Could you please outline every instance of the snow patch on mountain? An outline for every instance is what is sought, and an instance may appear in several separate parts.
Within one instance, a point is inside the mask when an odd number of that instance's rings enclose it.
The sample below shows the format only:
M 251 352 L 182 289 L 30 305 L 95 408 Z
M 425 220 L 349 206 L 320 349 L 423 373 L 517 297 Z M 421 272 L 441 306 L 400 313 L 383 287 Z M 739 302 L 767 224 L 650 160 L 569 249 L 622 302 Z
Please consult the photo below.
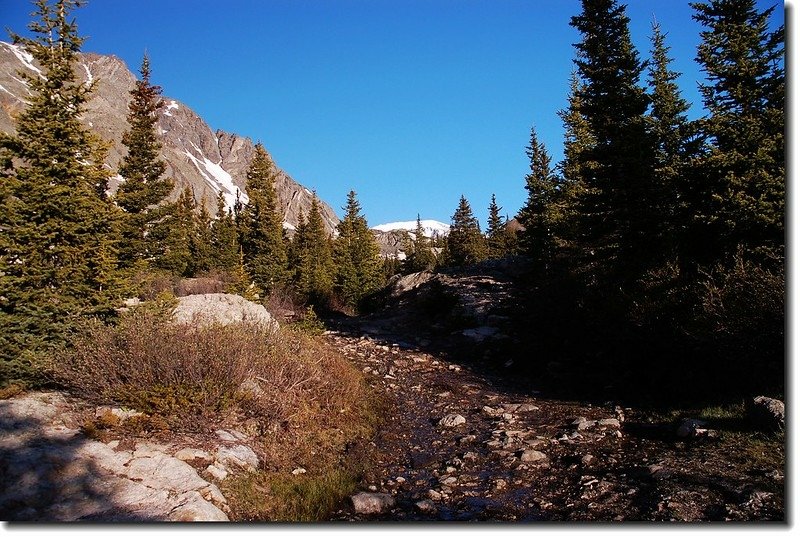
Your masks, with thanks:
M 450 229 L 450 225 L 434 220 L 421 220 L 420 222 L 425 236 L 429 238 L 436 236 L 443 236 L 448 234 Z M 372 229 L 377 231 L 386 232 L 404 230 L 412 233 L 416 231 L 417 221 L 410 221 L 398 222 L 383 224 L 377 226 L 373 226 Z
M 216 193 L 222 192 L 225 202 L 226 208 L 232 211 L 236 202 L 237 192 L 243 205 L 249 203 L 249 199 L 246 193 L 238 188 L 234 183 L 230 174 L 222 168 L 220 164 L 210 161 L 194 143 L 189 142 L 193 148 L 200 155 L 200 159 L 187 150 L 183 151 L 191 160 L 199 172 Z
M 3 45 L 10 49 L 13 54 L 29 69 L 37 73 L 41 77 L 45 78 L 40 69 L 39 69 L 32 64 L 34 59 L 32 55 L 26 51 L 20 46 L 8 43 L 2 42 L 2 46 Z
M 88 65 L 84 63 L 79 64 L 82 66 L 86 73 L 87 79 L 86 84 L 85 82 L 86 87 L 87 87 L 91 86 L 94 80 L 94 78 Z
M 164 111 L 164 115 L 172 117 L 170 110 L 175 109 L 179 109 L 179 106 L 175 100 L 171 100 L 169 104 L 166 107 Z

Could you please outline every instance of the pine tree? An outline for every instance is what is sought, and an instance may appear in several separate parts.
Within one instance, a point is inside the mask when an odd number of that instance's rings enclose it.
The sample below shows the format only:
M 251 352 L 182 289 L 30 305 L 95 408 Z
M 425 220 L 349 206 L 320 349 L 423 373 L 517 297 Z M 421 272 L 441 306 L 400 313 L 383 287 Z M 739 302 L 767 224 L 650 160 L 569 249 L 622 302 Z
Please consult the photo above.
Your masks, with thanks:
M 211 241 L 211 266 L 216 269 L 226 271 L 230 271 L 235 270 L 239 262 L 239 253 L 240 249 L 235 221 L 232 212 L 227 209 L 224 194 L 220 192 L 217 198 L 217 208 L 216 219 L 212 224 L 210 237 Z
M 274 186 L 276 167 L 260 142 L 256 146 L 254 158 L 247 173 L 247 188 L 249 203 L 241 209 L 237 219 L 240 231 L 240 239 L 245 257 L 245 265 L 252 280 L 266 292 L 286 284 L 289 278 L 289 270 L 286 246 L 283 240 L 283 220 L 278 211 L 276 194 Z
M 700 123 L 708 142 L 708 152 L 701 164 L 703 181 L 696 186 L 692 199 L 697 208 L 700 240 L 707 239 L 705 246 L 698 244 L 695 250 L 701 260 L 733 254 L 740 246 L 749 252 L 770 252 L 782 260 L 784 244 L 785 188 L 784 96 L 785 92 L 783 26 L 770 33 L 768 23 L 774 7 L 758 12 L 754 0 L 711 0 L 706 3 L 693 3 L 694 19 L 705 26 L 698 49 L 697 60 L 706 74 L 707 82 L 699 87 L 709 116 Z
M 478 221 L 474 216 L 466 198 L 462 195 L 457 209 L 452 218 L 452 222 L 447 241 L 448 264 L 455 266 L 467 266 L 486 260 L 488 255 L 485 239 L 481 232 Z
M 159 159 L 160 144 L 156 132 L 158 113 L 163 107 L 161 88 L 150 83 L 150 62 L 145 54 L 140 70 L 141 78 L 130 93 L 132 98 L 129 107 L 128 119 L 129 130 L 123 134 L 122 142 L 127 148 L 127 153 L 123 158 L 118 172 L 125 180 L 119 186 L 115 198 L 117 204 L 125 213 L 122 223 L 122 238 L 120 246 L 120 263 L 127 268 L 143 262 L 147 263 L 164 253 L 164 245 L 157 242 L 151 229 L 173 209 L 162 204 L 175 185 L 171 180 L 162 178 L 167 165 Z
M 58 0 L 52 5 L 45 0 L 36 1 L 35 19 L 29 26 L 33 37 L 27 38 L 11 34 L 15 43 L 24 47 L 40 65 L 43 77 L 20 71 L 29 88 L 28 105 L 16 118 L 16 135 L 0 134 L 0 161 L 3 165 L 0 207 L 0 283 L 0 369 L 19 366 L 22 353 L 35 353 L 60 345 L 69 326 L 85 315 L 112 315 L 114 303 L 120 292 L 117 264 L 118 211 L 105 195 L 109 173 L 104 167 L 105 146 L 81 125 L 80 119 L 92 89 L 77 79 L 73 68 L 83 40 L 69 14 L 80 4 L 73 0 Z
M 431 247 L 431 242 L 425 234 L 420 218 L 419 213 L 417 216 L 416 226 L 413 240 L 409 237 L 405 248 L 406 254 L 406 258 L 404 261 L 404 272 L 409 273 L 419 272 L 432 269 L 437 261 Z
M 491 201 L 488 209 L 489 213 L 487 223 L 487 230 L 486 234 L 487 240 L 488 258 L 495 259 L 504 257 L 509 254 L 508 234 L 506 224 L 500 214 L 502 208 L 497 205 L 495 194 L 492 194 Z
M 361 299 L 380 288 L 383 283 L 383 265 L 380 255 L 380 249 L 374 236 L 370 230 L 366 220 L 361 213 L 361 208 L 354 191 L 350 191 L 344 209 L 345 215 L 337 227 L 339 234 L 334 243 L 334 259 L 336 267 L 335 282 L 335 290 L 346 306 L 356 309 Z
M 333 258 L 331 240 L 325 230 L 316 194 L 314 195 L 307 219 L 301 219 L 294 237 L 292 247 L 292 265 L 295 269 L 294 278 L 295 289 L 302 298 L 313 304 L 321 304 L 326 305 L 333 293 L 335 269 Z
M 212 262 L 211 217 L 206 207 L 206 201 L 204 196 L 200 203 L 200 210 L 193 213 L 193 224 L 189 242 L 190 260 L 187 270 L 187 275 L 192 276 L 208 272 L 211 268 Z
M 577 57 L 575 61 L 582 84 L 579 90 L 579 111 L 588 124 L 593 144 L 588 150 L 581 151 L 579 167 L 585 174 L 583 178 L 586 188 L 580 199 L 579 233 L 586 258 L 593 258 L 599 271 L 612 277 L 611 281 L 629 280 L 639 275 L 641 262 L 649 260 L 651 246 L 648 241 L 658 222 L 659 215 L 653 213 L 651 195 L 652 143 L 647 134 L 645 116 L 648 100 L 645 90 L 638 85 L 644 67 L 631 41 L 625 9 L 614 0 L 583 0 L 583 13 L 572 18 L 570 24 L 581 32 L 583 39 L 576 45 Z
M 521 247 L 523 252 L 534 260 L 539 268 L 546 269 L 552 261 L 556 249 L 555 229 L 562 215 L 557 204 L 559 193 L 559 179 L 555 174 L 551 165 L 551 159 L 544 144 L 538 140 L 535 129 L 532 129 L 530 143 L 526 150 L 530 163 L 530 172 L 526 177 L 526 188 L 528 195 L 525 206 L 519 211 L 518 220 L 524 227 L 521 238 Z
M 153 228 L 154 239 L 164 245 L 164 253 L 154 261 L 155 267 L 166 271 L 176 276 L 191 276 L 191 243 L 195 230 L 195 215 L 196 203 L 189 187 L 185 187 L 176 204 L 172 205 L 170 213 Z
M 576 244 L 585 243 L 586 239 L 580 236 L 581 230 L 578 225 L 581 198 L 589 191 L 587 181 L 592 177 L 594 165 L 589 158 L 589 152 L 595 144 L 588 121 L 582 112 L 582 96 L 583 88 L 577 72 L 573 71 L 570 80 L 570 89 L 567 108 L 558 112 L 564 128 L 564 160 L 558 164 L 562 182 L 557 201 L 557 212 L 560 216 L 555 235 L 559 247 L 573 250 Z
M 655 145 L 652 187 L 657 194 L 653 210 L 662 217 L 661 227 L 650 238 L 659 247 L 654 250 L 662 252 L 664 256 L 674 256 L 676 248 L 686 237 L 686 225 L 691 219 L 685 200 L 690 178 L 689 164 L 697 150 L 692 131 L 693 127 L 687 116 L 689 105 L 681 96 L 676 81 L 680 74 L 670 69 L 669 47 L 665 44 L 665 37 L 658 23 L 653 21 L 651 60 L 648 71 L 648 85 L 650 89 L 651 105 L 648 117 L 648 127 Z

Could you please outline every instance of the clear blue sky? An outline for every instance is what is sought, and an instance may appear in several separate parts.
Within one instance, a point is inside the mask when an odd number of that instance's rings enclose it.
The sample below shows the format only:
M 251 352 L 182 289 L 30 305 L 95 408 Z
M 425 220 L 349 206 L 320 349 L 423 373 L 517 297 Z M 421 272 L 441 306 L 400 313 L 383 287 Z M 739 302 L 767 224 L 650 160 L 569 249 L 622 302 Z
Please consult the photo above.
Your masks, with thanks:
M 152 81 L 164 87 L 164 94 L 188 104 L 215 129 L 222 129 L 262 141 L 280 166 L 340 212 L 349 189 L 355 189 L 371 225 L 423 216 L 448 223 L 463 193 L 484 227 L 491 193 L 511 218 L 525 201 L 524 179 L 528 166 L 525 150 L 533 124 L 557 162 L 562 156 L 562 128 L 556 112 L 565 106 L 577 32 L 569 25 L 570 16 L 580 13 L 580 0 L 152 0 L 93 0 L 75 13 L 81 35 L 89 36 L 83 50 L 120 56 L 135 72 L 146 49 L 151 57 Z M 685 97 L 694 103 L 693 117 L 702 114 L 696 85 L 703 77 L 694 61 L 700 29 L 686 0 L 631 0 L 627 2 L 633 39 L 643 59 L 649 56 L 650 24 L 654 16 L 667 34 Z M 33 7 L 25 0 L 0 0 L 0 19 L 6 27 L 23 33 Z M 773 19 L 780 25 L 784 16 L 780 3 Z M 762 10 L 777 2 L 759 0 Z

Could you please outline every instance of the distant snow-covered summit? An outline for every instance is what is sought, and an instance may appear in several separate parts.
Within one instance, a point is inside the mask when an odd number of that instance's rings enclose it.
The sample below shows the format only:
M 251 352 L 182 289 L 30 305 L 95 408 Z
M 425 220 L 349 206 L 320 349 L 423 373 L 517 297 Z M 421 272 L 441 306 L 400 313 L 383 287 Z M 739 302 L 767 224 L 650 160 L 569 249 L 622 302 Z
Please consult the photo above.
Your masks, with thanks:
M 450 229 L 450 225 L 434 220 L 421 220 L 420 222 L 425 236 L 429 238 L 436 236 L 444 236 L 448 234 Z M 416 231 L 417 220 L 407 221 L 382 224 L 371 228 L 377 231 L 386 233 L 387 232 L 404 230 L 412 233 Z

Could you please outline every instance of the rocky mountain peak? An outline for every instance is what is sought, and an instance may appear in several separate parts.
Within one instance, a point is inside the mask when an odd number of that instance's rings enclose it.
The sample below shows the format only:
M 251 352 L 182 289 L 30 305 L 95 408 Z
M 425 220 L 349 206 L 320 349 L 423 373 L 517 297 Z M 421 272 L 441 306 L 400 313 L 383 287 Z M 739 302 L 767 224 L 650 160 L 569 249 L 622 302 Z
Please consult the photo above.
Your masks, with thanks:
M 167 165 L 165 176 L 173 178 L 176 186 L 170 197 L 175 201 L 183 188 L 190 187 L 198 204 L 203 201 L 211 214 L 215 214 L 217 193 L 222 192 L 229 207 L 233 206 L 238 193 L 246 203 L 246 172 L 254 155 L 254 142 L 248 138 L 219 130 L 215 131 L 193 110 L 178 100 L 164 95 L 165 106 L 160 113 L 157 129 L 162 145 L 161 157 Z M 106 163 L 111 170 L 116 170 L 126 150 L 120 141 L 127 127 L 127 116 L 131 90 L 137 78 L 122 60 L 114 56 L 89 53 L 81 53 L 75 67 L 76 74 L 85 84 L 94 84 L 95 90 L 87 105 L 83 120 L 90 129 L 112 145 Z M 42 75 L 34 60 L 22 47 L 0 41 L 0 132 L 14 132 L 14 122 L 12 118 L 24 108 L 29 90 L 19 71 Z M 311 206 L 312 192 L 292 179 L 288 174 L 276 166 L 276 189 L 286 228 L 292 230 L 297 226 L 300 212 L 307 214 Z M 321 200 L 322 215 L 328 232 L 333 232 L 339 220 L 332 208 Z M 109 184 L 113 192 L 122 178 L 116 175 Z

